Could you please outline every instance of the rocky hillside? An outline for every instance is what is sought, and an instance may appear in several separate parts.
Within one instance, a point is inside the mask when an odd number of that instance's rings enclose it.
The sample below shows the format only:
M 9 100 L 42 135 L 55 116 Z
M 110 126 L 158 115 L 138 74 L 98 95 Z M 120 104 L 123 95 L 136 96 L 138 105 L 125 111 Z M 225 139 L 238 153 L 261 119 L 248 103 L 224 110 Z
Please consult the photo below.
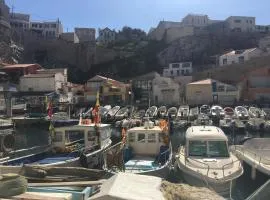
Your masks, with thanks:
M 6 37 L 0 36 L 0 63 L 8 63 L 15 64 L 21 62 L 23 59 L 23 53 L 24 49 L 20 46 L 12 41 L 9 37 Z

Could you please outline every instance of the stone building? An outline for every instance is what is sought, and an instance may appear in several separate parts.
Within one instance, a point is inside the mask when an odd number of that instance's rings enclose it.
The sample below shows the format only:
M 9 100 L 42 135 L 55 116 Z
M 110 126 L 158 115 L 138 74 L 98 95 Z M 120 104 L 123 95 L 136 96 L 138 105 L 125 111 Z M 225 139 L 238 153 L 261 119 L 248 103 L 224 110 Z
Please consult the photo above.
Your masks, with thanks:
M 15 13 L 10 13 L 10 24 L 12 28 L 18 31 L 20 31 L 29 30 L 30 28 L 30 16 L 29 14 Z
M 59 38 L 59 37 L 63 32 L 63 27 L 62 23 L 58 20 L 57 21 L 53 21 L 39 22 L 31 22 L 30 25 L 30 29 L 34 32 L 35 32 L 41 36 L 45 38 L 50 38 L 54 39 L 55 38 Z

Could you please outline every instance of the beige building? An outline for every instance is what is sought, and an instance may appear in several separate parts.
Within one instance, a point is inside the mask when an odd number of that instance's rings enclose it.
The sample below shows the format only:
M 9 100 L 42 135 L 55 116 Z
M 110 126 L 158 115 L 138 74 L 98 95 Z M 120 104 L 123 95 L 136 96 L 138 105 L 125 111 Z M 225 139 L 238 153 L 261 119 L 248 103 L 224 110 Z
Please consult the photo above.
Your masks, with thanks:
M 9 7 L 6 5 L 4 0 L 0 0 L 0 34 L 6 35 L 6 36 L 10 34 L 10 29 L 11 27 L 9 21 Z
M 153 80 L 152 85 L 153 83 L 153 100 L 154 100 L 153 104 L 156 105 L 178 105 L 180 102 L 180 95 L 179 90 L 180 92 L 180 87 L 178 83 L 173 80 L 173 79 L 165 77 L 157 77 Z
M 186 99 L 188 104 L 204 104 L 219 103 L 223 105 L 230 105 L 239 100 L 239 91 L 237 87 L 217 81 L 218 80 L 209 79 L 205 79 L 207 80 L 203 80 L 194 82 L 187 84 L 186 89 Z
M 63 32 L 63 27 L 60 21 L 58 20 L 56 21 L 48 22 L 31 22 L 30 24 L 30 28 L 32 31 L 37 33 L 46 38 L 59 38 L 59 37 Z
M 80 43 L 87 42 L 95 42 L 96 36 L 95 37 L 96 31 L 94 28 L 76 28 L 74 29 L 77 36 L 78 36 L 79 40 Z
M 183 18 L 182 21 L 182 25 L 185 26 L 191 26 L 198 27 L 207 26 L 209 24 L 209 20 L 208 15 L 203 15 L 193 14 L 189 14 Z
M 189 76 L 193 71 L 192 62 L 179 62 L 177 63 L 170 63 L 167 68 L 166 66 L 163 70 L 163 76 L 166 77 L 174 77 L 185 76 Z
M 13 29 L 20 30 L 29 30 L 30 28 L 30 16 L 29 14 L 15 13 L 11 13 L 10 16 L 10 24 Z
M 251 32 L 255 31 L 256 19 L 255 17 L 237 16 L 230 16 L 230 17 L 226 19 L 227 25 L 228 23 L 228 27 L 231 31 L 240 32 Z
M 262 56 L 262 50 L 258 48 L 251 48 L 253 49 L 235 50 L 231 51 L 224 54 L 219 57 L 219 66 L 235 64 L 236 63 L 243 63 L 253 58 Z

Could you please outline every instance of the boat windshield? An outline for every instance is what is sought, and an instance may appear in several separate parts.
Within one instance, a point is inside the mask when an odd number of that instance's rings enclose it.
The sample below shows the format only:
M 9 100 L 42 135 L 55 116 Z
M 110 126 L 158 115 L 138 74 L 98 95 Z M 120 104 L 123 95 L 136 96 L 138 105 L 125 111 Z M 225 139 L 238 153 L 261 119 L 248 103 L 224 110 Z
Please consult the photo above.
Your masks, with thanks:
M 212 157 L 229 157 L 229 153 L 227 148 L 227 144 L 226 141 L 189 141 L 189 156 L 193 156 Z

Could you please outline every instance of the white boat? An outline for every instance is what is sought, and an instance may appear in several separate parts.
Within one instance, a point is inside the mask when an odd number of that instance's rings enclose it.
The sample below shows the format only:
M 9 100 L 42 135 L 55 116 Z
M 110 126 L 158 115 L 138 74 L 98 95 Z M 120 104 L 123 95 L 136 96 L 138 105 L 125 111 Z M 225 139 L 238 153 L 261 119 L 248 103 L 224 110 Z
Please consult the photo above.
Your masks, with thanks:
M 114 117 L 115 121 L 122 120 L 129 117 L 129 108 L 128 107 L 124 107 L 122 108 L 116 113 Z
M 210 116 L 213 118 L 223 119 L 225 117 L 225 113 L 222 107 L 217 105 L 215 105 L 211 107 L 210 112 Z
M 51 145 L 50 150 L 17 158 L 7 160 L 3 162 L 0 162 L 0 164 L 5 165 L 16 165 L 18 166 L 22 164 L 38 165 L 49 166 L 67 166 L 71 167 L 80 166 L 92 168 L 98 166 L 102 166 L 101 161 L 104 161 L 101 159 L 103 151 L 110 147 L 112 142 L 110 138 L 111 136 L 111 129 L 109 124 L 97 124 L 89 123 L 84 122 L 78 125 L 61 127 L 54 128 L 51 138 L 52 138 L 50 143 Z
M 188 120 L 189 112 L 189 106 L 187 105 L 182 105 L 184 106 L 180 106 L 177 114 L 177 118 L 182 119 Z
M 197 107 L 193 107 L 195 108 L 191 108 L 189 112 L 189 120 L 194 120 L 198 117 L 199 113 L 199 108 Z
M 237 106 L 235 109 L 235 113 L 237 118 L 241 120 L 247 120 L 249 119 L 249 115 L 248 111 L 245 107 L 241 106 Z
M 154 123 L 150 121 L 146 121 L 144 126 L 139 127 L 135 127 L 128 130 L 126 134 L 126 143 L 124 149 L 124 172 L 138 174 L 155 176 L 163 178 L 167 177 L 170 169 L 169 169 L 172 159 L 172 150 L 171 145 L 169 141 L 169 136 L 167 130 L 166 132 L 159 126 L 154 126 Z M 106 165 L 105 166 L 105 170 L 110 170 Z
M 248 112 L 250 117 L 253 118 L 260 118 L 264 119 L 266 117 L 266 113 L 262 110 L 260 108 L 254 107 L 249 107 L 249 108 Z
M 222 110 L 224 110 L 225 116 L 226 117 L 235 118 L 236 117 L 234 109 L 230 107 L 226 107 Z
M 164 118 L 166 116 L 167 110 L 166 106 L 162 106 L 158 108 L 157 114 L 158 118 Z
M 168 117 L 174 119 L 177 117 L 177 108 L 176 107 L 172 107 L 168 109 L 167 114 Z
M 210 106 L 208 105 L 202 105 L 200 108 L 200 114 L 210 115 Z
M 158 108 L 156 106 L 152 106 L 146 110 L 145 117 L 153 118 L 157 116 L 157 112 Z
M 270 138 L 252 138 L 245 141 L 243 145 L 236 145 L 231 147 L 231 148 L 233 152 L 237 157 L 245 162 L 249 165 L 251 166 L 254 171 L 257 170 L 269 176 L 270 176 L 270 151 L 269 146 L 270 142 Z M 252 176 L 256 176 L 255 172 Z M 251 177 L 254 178 L 256 177 Z
M 186 132 L 186 145 L 181 147 L 176 157 L 176 161 L 185 181 L 191 185 L 201 187 L 207 187 L 211 188 L 221 195 L 226 197 L 230 196 L 232 187 L 233 187 L 237 178 L 243 174 L 243 168 L 241 163 L 236 156 L 229 152 L 228 143 L 228 139 L 224 133 L 220 128 L 213 126 L 193 126 L 188 128 Z
M 116 113 L 120 110 L 120 106 L 116 106 L 114 107 L 107 112 L 106 117 L 106 121 L 114 121 Z

